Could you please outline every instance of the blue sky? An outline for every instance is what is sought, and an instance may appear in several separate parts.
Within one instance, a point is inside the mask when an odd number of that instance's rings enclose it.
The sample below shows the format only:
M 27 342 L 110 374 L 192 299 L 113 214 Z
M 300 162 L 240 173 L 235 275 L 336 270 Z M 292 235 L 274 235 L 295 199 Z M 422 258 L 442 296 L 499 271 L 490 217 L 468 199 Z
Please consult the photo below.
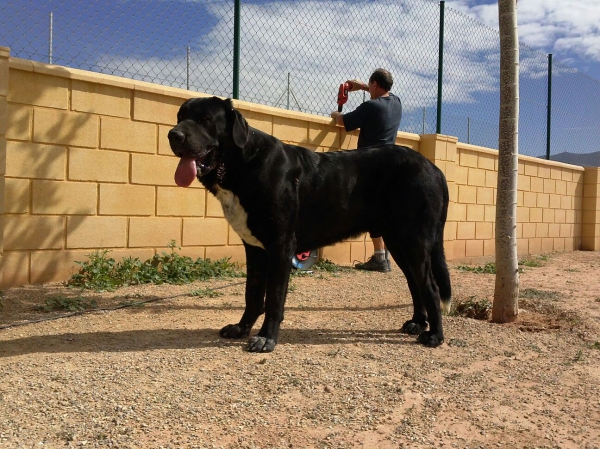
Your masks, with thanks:
M 435 132 L 439 3 L 435 0 L 242 0 L 242 31 L 240 99 L 286 108 L 289 97 L 290 108 L 325 115 L 336 108 L 335 99 L 339 83 L 351 77 L 366 80 L 375 67 L 387 67 L 395 75 L 394 91 L 402 97 L 405 112 L 400 129 L 417 133 Z M 111 0 L 82 2 L 77 0 L 0 0 L 0 45 L 10 46 L 12 56 L 48 61 L 48 13 L 54 12 L 53 63 L 184 88 L 223 96 L 232 96 L 232 0 Z M 537 156 L 545 152 L 547 52 L 555 55 L 553 106 L 555 116 L 552 139 L 554 151 L 588 152 L 600 150 L 600 0 L 518 0 L 519 39 L 526 45 L 521 51 L 521 92 L 520 153 Z M 497 147 L 498 103 L 498 3 L 488 0 L 447 0 L 442 133 L 458 136 L 460 140 L 493 148 Z M 356 92 L 345 107 L 347 111 L 355 107 L 364 99 Z M 186 47 L 190 48 L 190 75 L 187 79 Z M 574 135 L 583 135 L 573 145 Z M 586 76 L 573 72 L 573 67 Z

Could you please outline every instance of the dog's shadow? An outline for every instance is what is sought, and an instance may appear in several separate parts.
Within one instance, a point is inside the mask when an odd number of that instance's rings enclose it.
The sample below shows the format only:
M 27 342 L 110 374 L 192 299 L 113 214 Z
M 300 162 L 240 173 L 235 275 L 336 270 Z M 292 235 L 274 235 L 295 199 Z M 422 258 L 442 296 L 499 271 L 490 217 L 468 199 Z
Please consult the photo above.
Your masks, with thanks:
M 62 353 L 95 352 L 128 352 L 171 349 L 188 349 L 238 347 L 242 350 L 246 350 L 247 338 L 232 340 L 220 338 L 218 329 L 206 328 L 202 329 L 163 329 L 104 332 L 66 333 L 55 335 L 44 335 L 24 337 L 0 342 L 0 358 L 11 357 L 34 353 L 58 354 Z M 401 334 L 396 330 L 372 330 L 364 329 L 356 330 L 306 329 L 288 328 L 280 331 L 279 345 L 317 345 L 362 343 L 375 344 L 416 344 L 415 337 Z M 256 328 L 251 335 L 257 334 Z

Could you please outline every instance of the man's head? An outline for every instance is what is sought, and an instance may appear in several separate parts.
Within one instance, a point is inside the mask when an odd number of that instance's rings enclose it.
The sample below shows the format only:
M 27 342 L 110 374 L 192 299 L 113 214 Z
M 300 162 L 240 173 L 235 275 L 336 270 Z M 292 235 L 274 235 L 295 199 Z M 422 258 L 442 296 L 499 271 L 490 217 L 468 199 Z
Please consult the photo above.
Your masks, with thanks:
M 377 68 L 372 74 L 369 79 L 369 92 L 372 99 L 374 99 L 388 94 L 392 87 L 393 83 L 393 77 L 389 71 L 381 68 Z

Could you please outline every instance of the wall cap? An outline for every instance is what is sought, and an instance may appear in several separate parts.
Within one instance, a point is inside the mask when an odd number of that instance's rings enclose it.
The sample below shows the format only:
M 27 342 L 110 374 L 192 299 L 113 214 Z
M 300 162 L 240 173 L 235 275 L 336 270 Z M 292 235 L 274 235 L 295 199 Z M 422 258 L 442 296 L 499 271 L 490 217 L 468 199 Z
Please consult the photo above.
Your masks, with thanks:
M 547 165 L 559 168 L 564 168 L 576 171 L 584 172 L 584 167 L 576 165 L 569 164 L 561 162 L 543 159 L 536 157 L 519 154 L 518 156 L 519 162 L 533 162 L 542 165 Z M 498 150 L 488 148 L 475 145 L 458 142 L 457 149 L 459 150 L 463 149 L 466 150 L 475 151 L 492 155 L 498 156 Z

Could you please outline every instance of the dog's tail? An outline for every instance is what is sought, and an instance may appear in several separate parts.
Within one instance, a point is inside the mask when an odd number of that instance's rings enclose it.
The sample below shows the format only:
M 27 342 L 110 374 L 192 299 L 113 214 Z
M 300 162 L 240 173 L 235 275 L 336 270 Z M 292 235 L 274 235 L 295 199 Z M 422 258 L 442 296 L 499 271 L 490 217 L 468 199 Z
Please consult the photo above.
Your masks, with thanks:
M 436 241 L 433 246 L 431 256 L 432 271 L 437 284 L 442 304 L 442 310 L 448 314 L 450 310 L 451 298 L 451 286 L 450 277 L 446 261 L 443 243 L 444 235 L 444 229 L 448 211 L 449 197 L 447 184 L 442 173 L 443 194 L 443 206 L 441 211 Z

